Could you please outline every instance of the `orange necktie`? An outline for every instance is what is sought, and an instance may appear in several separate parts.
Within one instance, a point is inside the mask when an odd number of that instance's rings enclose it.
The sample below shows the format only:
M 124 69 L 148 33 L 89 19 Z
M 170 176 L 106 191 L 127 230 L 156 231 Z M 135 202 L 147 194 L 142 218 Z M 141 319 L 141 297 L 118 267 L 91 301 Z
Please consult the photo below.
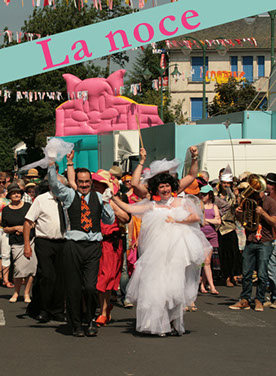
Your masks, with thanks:
M 92 223 L 91 214 L 90 210 L 84 198 L 86 197 L 83 194 L 81 197 L 81 228 L 87 232 L 91 231 L 92 227 Z

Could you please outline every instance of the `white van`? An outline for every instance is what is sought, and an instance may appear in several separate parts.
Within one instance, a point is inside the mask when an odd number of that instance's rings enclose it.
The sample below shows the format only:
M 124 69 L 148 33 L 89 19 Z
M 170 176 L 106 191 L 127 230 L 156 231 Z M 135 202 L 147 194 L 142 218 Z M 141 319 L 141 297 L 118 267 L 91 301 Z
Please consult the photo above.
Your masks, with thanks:
M 242 173 L 246 171 L 264 175 L 270 172 L 276 172 L 276 140 L 272 139 L 233 139 L 232 142 L 229 140 L 216 140 L 206 141 L 197 145 L 199 152 L 199 170 L 204 170 L 208 171 L 211 180 L 218 178 L 220 169 L 225 168 L 229 164 L 232 170 L 233 175 L 238 177 Z M 190 168 L 191 162 L 190 152 L 187 151 L 184 166 L 183 176 L 186 175 Z

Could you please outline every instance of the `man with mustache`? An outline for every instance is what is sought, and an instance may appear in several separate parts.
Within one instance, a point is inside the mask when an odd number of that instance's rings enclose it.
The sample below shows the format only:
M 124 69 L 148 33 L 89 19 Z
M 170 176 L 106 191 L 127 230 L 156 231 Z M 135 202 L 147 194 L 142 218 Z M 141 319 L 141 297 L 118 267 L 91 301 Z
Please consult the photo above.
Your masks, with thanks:
M 49 184 L 54 195 L 63 202 L 63 207 L 67 210 L 70 223 L 70 230 L 67 231 L 65 236 L 66 240 L 63 263 L 65 280 L 67 320 L 69 325 L 72 329 L 74 337 L 83 337 L 85 334 L 82 328 L 82 314 L 81 310 L 83 293 L 86 303 L 88 328 L 87 326 L 86 336 L 97 336 L 97 326 L 95 320 L 95 313 L 97 306 L 96 284 L 101 254 L 101 249 L 100 242 L 102 239 L 100 224 L 100 220 L 107 224 L 112 224 L 115 218 L 114 213 L 109 203 L 109 198 L 105 197 L 105 193 L 101 194 L 95 191 L 92 185 L 91 172 L 85 168 L 81 168 L 76 171 L 76 190 L 65 186 L 58 181 L 54 163 L 50 163 L 48 171 Z M 68 165 L 72 166 L 73 162 L 69 159 Z

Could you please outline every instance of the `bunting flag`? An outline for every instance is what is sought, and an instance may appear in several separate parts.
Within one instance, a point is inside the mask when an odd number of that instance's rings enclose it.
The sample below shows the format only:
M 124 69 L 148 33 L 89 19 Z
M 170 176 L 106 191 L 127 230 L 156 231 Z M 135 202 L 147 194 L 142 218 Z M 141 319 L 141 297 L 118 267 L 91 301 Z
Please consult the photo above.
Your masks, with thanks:
M 28 33 L 16 32 L 14 33 L 10 30 L 6 30 L 3 32 L 3 36 L 6 35 L 7 35 L 8 39 L 8 42 L 11 43 L 13 42 L 13 36 L 15 33 L 16 37 L 16 42 L 21 44 L 22 40 L 23 37 L 25 41 L 32 41 L 32 40 L 41 38 L 41 34 L 33 33 Z M 1 36 L 1 32 L 0 34 Z
M 166 69 L 166 62 L 165 53 L 163 53 L 161 54 L 160 65 L 161 69 Z M 163 74 L 164 76 L 165 72 L 165 70 Z
M 88 91 L 69 92 L 51 91 L 53 92 L 45 91 L 36 91 L 32 90 L 26 91 L 17 91 L 15 92 L 11 90 L 5 89 L 7 90 L 0 90 L 0 102 L 2 102 L 2 97 L 5 104 L 9 100 L 14 98 L 18 102 L 21 100 L 26 99 L 28 102 L 39 101 L 47 99 L 49 100 L 64 101 L 64 98 L 67 98 L 69 101 L 72 100 L 80 99 L 84 102 L 88 100 Z M 131 92 L 135 94 L 143 92 L 142 91 L 141 83 L 131 85 Z M 118 93 L 115 93 L 115 95 L 123 95 L 125 92 L 125 87 L 120 87 Z
M 73 2 L 75 9 L 76 7 L 79 11 L 84 7 L 84 3 L 88 4 L 88 0 L 67 0 L 67 5 L 69 5 L 69 1 Z M 56 9 L 55 0 L 42 0 L 42 3 L 43 7 L 50 6 L 52 6 Z M 91 2 L 96 9 L 102 10 L 102 7 L 101 0 L 91 0 Z M 41 0 L 32 0 L 32 6 L 35 7 L 40 7 L 41 5 Z M 113 0 L 106 0 L 106 3 L 110 10 L 114 9 L 113 8 Z M 140 9 L 143 9 L 147 0 L 138 0 Z M 134 9 L 134 5 L 133 0 L 125 0 L 125 4 L 130 6 Z M 11 0 L 4 0 L 4 2 L 7 6 L 9 5 Z M 153 7 L 158 5 L 157 0 L 153 0 Z M 22 8 L 24 5 L 24 1 L 22 0 Z M 178 1 L 176 0 L 171 0 L 171 2 Z
M 59 101 L 63 100 L 62 93 L 58 91 L 53 92 L 43 91 L 16 91 L 15 93 L 15 98 L 16 102 L 19 102 L 20 100 L 27 99 L 29 103 L 30 102 L 41 100 L 43 100 L 47 98 L 50 100 L 55 100 Z M 0 100 L 3 96 L 3 102 L 5 103 L 10 99 L 12 99 L 12 94 L 14 94 L 11 90 L 0 90 Z
M 225 47 L 227 47 L 227 45 L 231 47 L 235 47 L 237 45 L 243 45 L 243 43 L 247 43 L 248 42 L 255 47 L 257 47 L 257 42 L 255 38 L 253 37 L 248 37 L 246 38 L 235 38 L 234 41 L 231 39 L 216 39 L 208 40 L 208 39 L 199 41 L 203 44 L 207 44 L 207 45 L 210 49 L 213 45 L 216 46 L 221 45 Z M 198 48 L 202 48 L 197 41 L 193 40 L 166 40 L 166 45 L 169 49 L 175 47 L 177 48 L 182 47 L 186 47 L 190 49 L 194 46 Z

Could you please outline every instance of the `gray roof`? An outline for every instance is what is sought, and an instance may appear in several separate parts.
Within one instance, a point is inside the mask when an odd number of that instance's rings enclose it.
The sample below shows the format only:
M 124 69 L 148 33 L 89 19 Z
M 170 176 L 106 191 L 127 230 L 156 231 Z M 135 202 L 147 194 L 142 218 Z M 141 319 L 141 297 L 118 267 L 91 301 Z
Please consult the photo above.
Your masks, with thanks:
M 248 48 L 257 49 L 255 48 L 264 49 L 270 49 L 271 19 L 269 16 L 262 16 L 260 17 L 256 17 L 254 22 L 251 24 L 249 24 L 243 19 L 231 22 L 199 31 L 188 34 L 185 34 L 190 37 L 194 37 L 200 40 L 208 39 L 208 40 L 224 38 L 228 39 L 232 39 L 236 47 L 231 47 L 231 49 L 241 49 Z M 242 45 L 238 45 L 235 39 L 250 38 L 252 37 L 256 38 L 257 43 L 257 47 L 249 42 L 242 42 Z M 170 40 L 185 40 L 185 35 L 181 36 Z M 176 47 L 171 47 L 171 50 L 179 48 Z M 214 46 L 210 47 L 207 49 L 214 49 Z M 275 39 L 274 47 L 276 45 L 276 37 Z M 276 32 L 276 26 L 275 29 Z

